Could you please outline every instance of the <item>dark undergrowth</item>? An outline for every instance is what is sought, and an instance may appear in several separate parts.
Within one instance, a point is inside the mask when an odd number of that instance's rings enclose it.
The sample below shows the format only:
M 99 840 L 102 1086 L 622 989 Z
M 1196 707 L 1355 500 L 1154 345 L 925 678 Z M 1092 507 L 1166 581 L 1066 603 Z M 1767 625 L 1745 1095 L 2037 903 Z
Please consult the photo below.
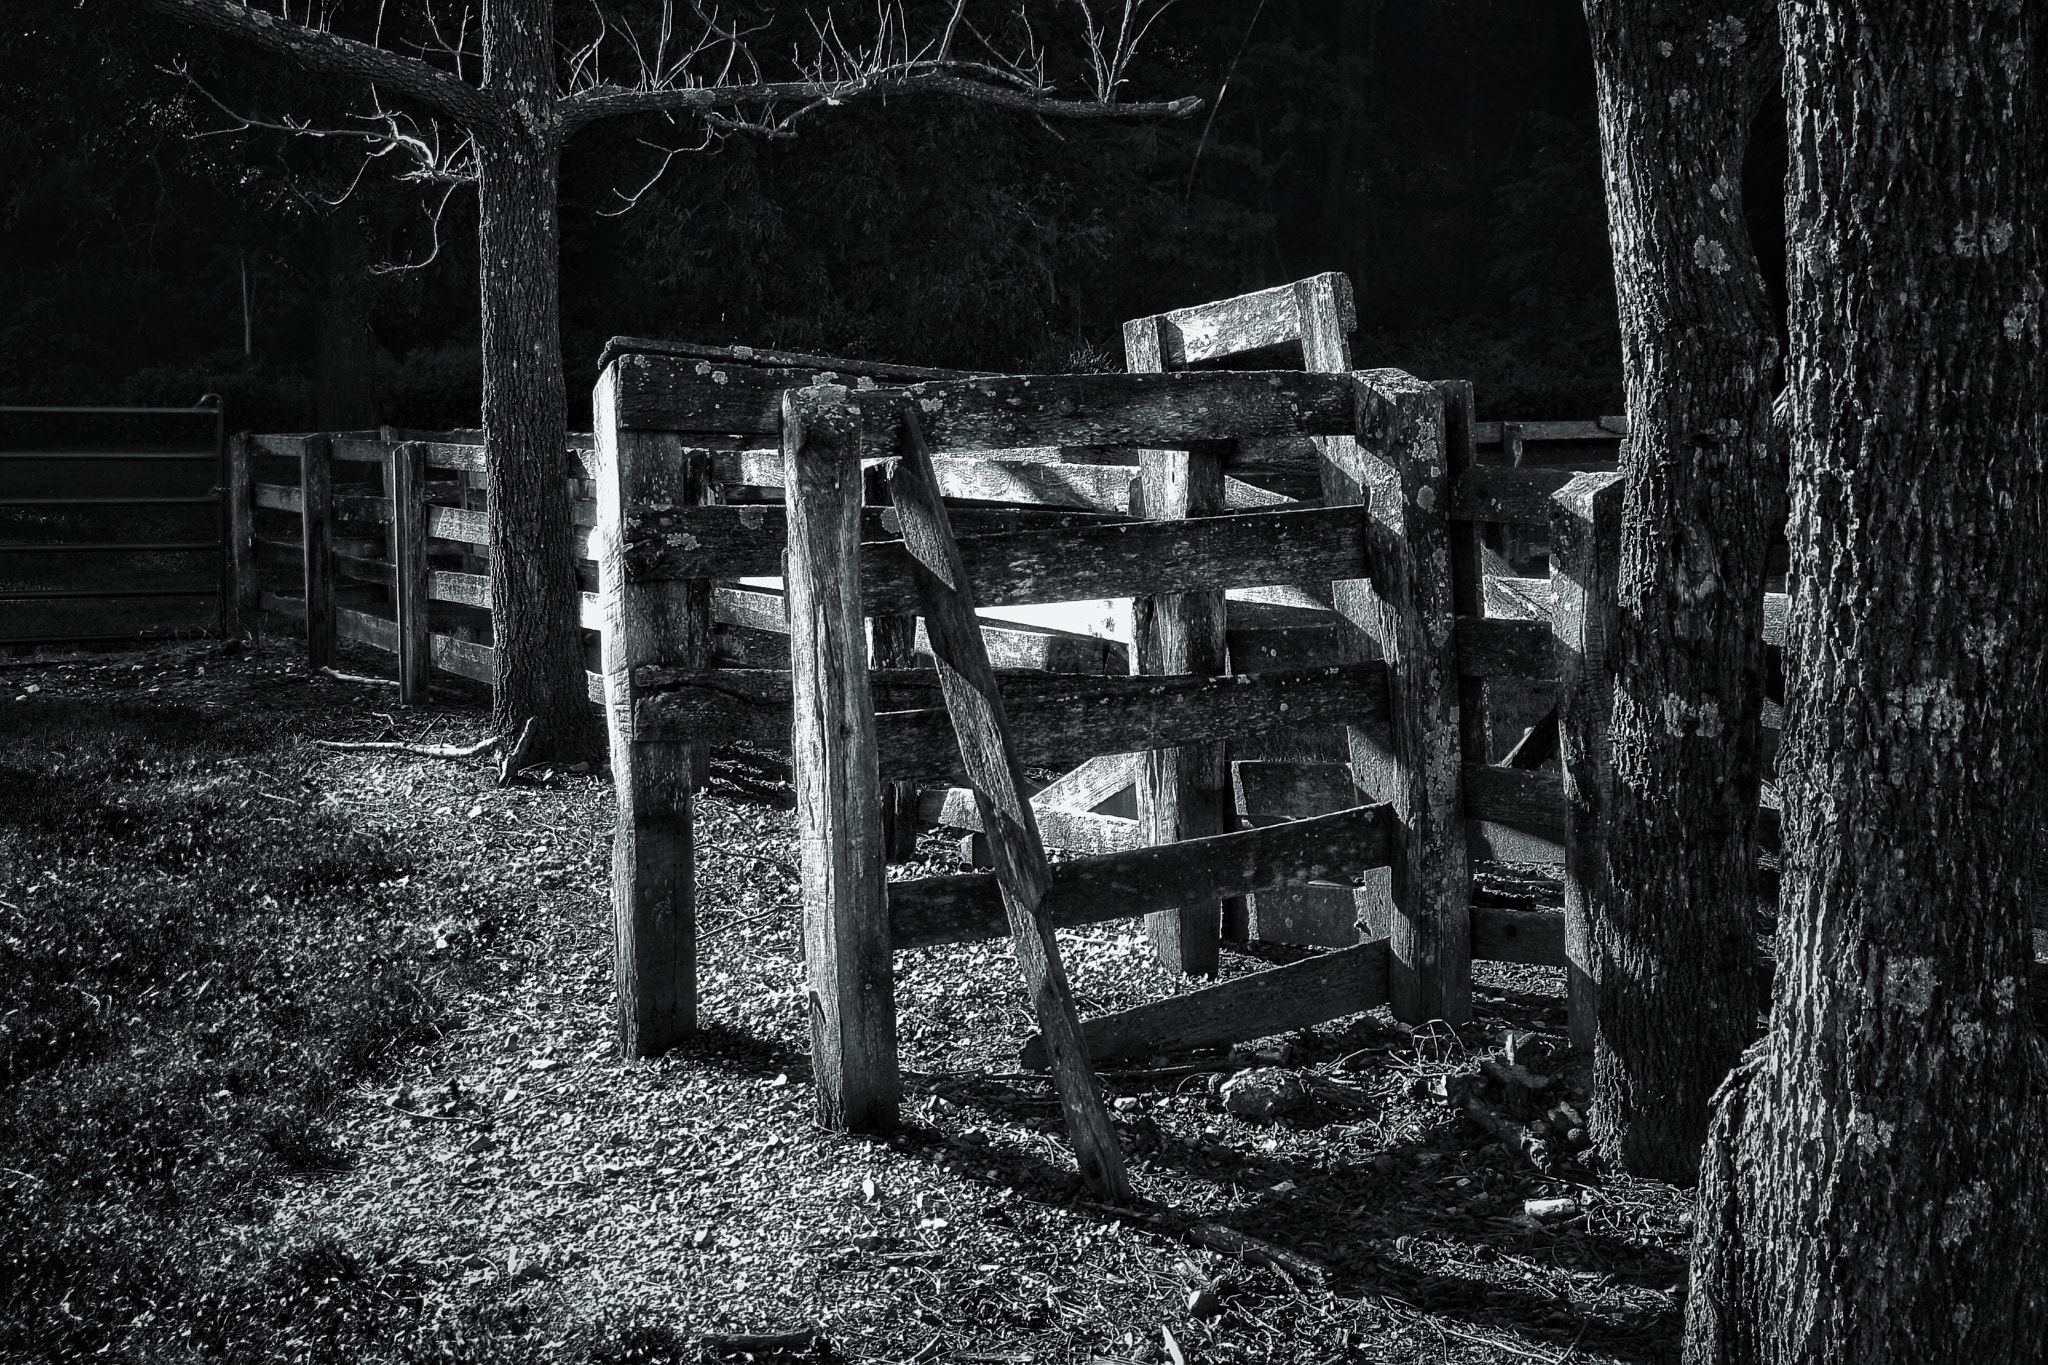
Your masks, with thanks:
M 347 1168 L 351 1154 L 323 1122 L 332 1100 L 440 1032 L 492 943 L 486 920 L 423 945 L 420 924 L 449 918 L 433 872 L 402 832 L 360 830 L 305 783 L 313 752 L 285 728 L 141 697 L 87 700 L 41 699 L 0 712 L 0 1356 L 9 1359 L 464 1359 L 477 1342 L 505 1339 L 501 1324 L 429 1312 L 426 1273 L 394 1249 L 318 1238 L 279 1248 L 260 1235 L 270 1198 L 284 1183 Z

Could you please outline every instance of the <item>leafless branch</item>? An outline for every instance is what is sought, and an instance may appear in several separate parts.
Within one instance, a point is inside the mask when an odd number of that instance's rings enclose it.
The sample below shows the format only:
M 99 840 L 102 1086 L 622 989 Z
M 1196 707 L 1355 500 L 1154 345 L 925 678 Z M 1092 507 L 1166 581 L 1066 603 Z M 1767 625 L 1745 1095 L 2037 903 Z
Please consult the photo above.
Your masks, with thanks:
M 474 128 L 495 125 L 501 118 L 499 102 L 465 81 L 422 60 L 328 32 L 315 24 L 296 22 L 287 13 L 283 16 L 232 0 L 138 0 L 144 8 L 175 20 L 247 41 L 313 72 L 366 80 L 391 93 L 411 99 Z M 306 18 L 313 19 L 309 0 Z

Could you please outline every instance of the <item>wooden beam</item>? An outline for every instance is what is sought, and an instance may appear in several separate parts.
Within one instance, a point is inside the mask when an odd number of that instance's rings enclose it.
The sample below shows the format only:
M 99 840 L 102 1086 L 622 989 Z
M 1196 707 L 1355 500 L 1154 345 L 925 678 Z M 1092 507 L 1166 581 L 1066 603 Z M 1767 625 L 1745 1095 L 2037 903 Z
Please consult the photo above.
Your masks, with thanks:
M 1385 736 L 1385 670 L 1369 664 L 1274 675 L 1238 675 L 1225 679 L 1103 679 L 1087 692 L 1021 697 L 1010 704 L 1011 738 L 1018 752 L 1034 766 L 1058 767 L 1098 753 L 1131 751 L 1318 725 L 1353 724 Z M 877 728 L 883 736 L 883 771 L 890 779 L 946 776 L 955 766 L 945 760 L 944 714 L 925 710 L 879 715 Z
M 1136 782 L 1138 818 L 1147 843 L 1164 844 L 1221 833 L 1234 827 L 1226 743 L 1213 741 L 1146 752 Z M 1221 588 L 1204 589 L 1132 598 L 1133 659 L 1139 674 L 1221 675 L 1228 671 L 1225 601 Z M 1223 451 L 1207 445 L 1192 449 L 1146 449 L 1139 452 L 1143 516 L 1151 521 L 1179 521 L 1221 514 L 1225 510 Z M 1159 963 L 1171 972 L 1212 977 L 1217 972 L 1224 905 L 1219 898 L 1205 896 L 1147 916 L 1146 931 Z M 1127 371 L 1158 372 L 1167 369 L 1163 320 L 1153 317 L 1124 325 Z
M 1384 734 L 1385 666 L 1359 665 L 1225 678 L 1089 677 L 1020 672 L 1000 676 L 1012 742 L 1031 766 L 1060 767 L 1092 756 L 1311 725 L 1359 724 Z M 761 669 L 653 670 L 643 675 L 635 718 L 637 732 L 648 738 L 706 733 L 770 744 L 786 743 L 790 719 L 790 679 L 786 671 Z M 885 780 L 944 777 L 959 768 L 947 710 L 937 705 L 931 669 L 896 670 L 872 679 Z
M 1072 926 L 1131 918 L 1177 905 L 1191 890 L 1213 886 L 1219 895 L 1234 896 L 1265 888 L 1325 880 L 1355 881 L 1365 869 L 1385 864 L 1393 821 L 1387 807 L 1370 805 L 1276 825 L 1215 835 L 1167 846 L 1151 846 L 1067 860 L 1055 866 L 1041 906 L 1053 925 Z M 980 873 L 891 883 L 892 940 L 898 950 L 1000 937 L 1006 924 L 993 875 Z
M 1132 1195 L 1121 1152 L 1080 1039 L 1079 1025 L 1053 931 L 1040 906 L 1052 878 L 1030 805 L 1022 794 L 1022 773 L 1007 736 L 1003 701 L 983 646 L 970 580 L 952 535 L 914 409 L 906 408 L 902 418 L 907 454 L 891 471 L 890 491 L 902 521 L 906 546 L 915 559 L 917 580 L 941 684 L 988 838 L 1007 925 L 1041 1032 L 1083 1182 L 1100 1197 L 1121 1201 Z
M 1613 801 L 1613 772 L 1610 748 L 1612 683 L 1607 656 L 1617 610 L 1624 480 L 1619 474 L 1580 474 L 1556 494 L 1551 525 L 1552 622 L 1558 659 L 1558 734 L 1565 815 L 1565 937 L 1569 1023 L 1574 1048 L 1592 1051 L 1601 981 L 1592 935 L 1594 904 L 1604 893 L 1604 826 Z
M 1136 321 L 1156 326 L 1160 334 L 1163 368 L 1175 369 L 1303 341 L 1304 329 L 1300 297 L 1304 289 L 1326 293 L 1335 305 L 1331 322 L 1345 334 L 1356 328 L 1351 283 L 1346 275 L 1333 272 L 1307 280 L 1178 310 Z
M 708 585 L 697 582 L 637 583 L 624 571 L 623 546 L 636 509 L 647 504 L 677 505 L 699 502 L 707 489 L 708 462 L 683 456 L 674 437 L 622 430 L 617 420 L 619 392 L 608 371 L 594 392 L 597 441 L 599 573 L 604 624 L 602 650 L 611 757 L 618 805 L 613 864 L 617 1025 L 623 1054 L 629 1058 L 651 1057 L 676 1045 L 696 1030 L 696 925 L 692 793 L 703 735 L 674 730 L 650 737 L 637 724 L 635 669 L 653 665 L 697 670 L 708 662 L 710 642 Z
M 900 1094 L 883 834 L 866 635 L 858 595 L 862 422 L 844 387 L 818 386 L 785 394 L 783 433 L 791 540 L 788 573 L 795 716 L 792 744 L 804 897 L 804 961 L 811 1002 L 809 1015 L 820 1119 L 827 1127 L 877 1132 L 895 1127 Z
M 390 530 L 390 552 L 396 575 L 392 597 L 398 632 L 401 703 L 408 706 L 426 702 L 432 663 L 430 597 L 433 576 L 426 556 L 426 465 L 421 445 L 409 442 L 392 443 L 385 472 L 387 492 L 394 510 Z
M 227 485 L 223 494 L 227 503 L 227 534 L 228 590 L 225 597 L 228 614 L 227 628 L 230 638 L 239 638 L 243 633 L 259 634 L 261 621 L 260 588 L 256 571 L 250 467 L 250 438 L 247 433 L 237 433 L 229 439 Z
M 1333 376 L 1284 371 L 1213 371 L 1164 374 L 1106 374 L 995 376 L 853 392 L 869 426 L 872 455 L 902 454 L 898 406 L 906 400 L 916 405 L 928 447 L 946 451 L 1057 446 L 1181 445 L 1191 441 L 1349 432 L 1356 415 L 1348 384 Z M 622 357 L 611 366 L 620 390 L 622 419 L 627 427 L 685 433 L 774 434 L 780 422 L 775 397 L 791 385 L 788 371 L 732 371 L 725 383 L 710 383 L 673 359 L 637 355 Z
M 1147 1057 L 1279 1034 L 1363 1012 L 1388 1002 L 1388 943 L 1374 940 L 1281 967 L 1263 969 L 1210 987 L 1090 1019 L 1083 1028 L 1087 1056 L 1094 1062 Z M 1045 1054 L 1041 1038 L 1036 1034 L 1024 1043 L 1019 1060 L 1027 1067 L 1043 1067 Z
M 1349 731 L 1353 775 L 1369 799 L 1393 803 L 1403 825 L 1395 856 L 1388 923 L 1390 989 L 1396 1018 L 1416 1025 L 1435 1018 L 1457 1025 L 1470 1019 L 1469 865 L 1461 802 L 1462 743 L 1459 735 L 1454 590 L 1450 568 L 1444 399 L 1435 387 L 1399 372 L 1381 370 L 1359 374 L 1361 415 L 1355 465 L 1331 469 L 1333 498 L 1370 499 L 1373 578 L 1333 584 L 1337 610 L 1373 638 L 1388 666 L 1390 739 L 1360 726 Z
M 331 666 L 335 659 L 335 600 L 334 567 L 331 554 L 332 516 L 332 439 L 318 435 L 307 438 L 303 448 L 300 494 L 303 598 L 306 608 L 308 667 L 314 669 Z

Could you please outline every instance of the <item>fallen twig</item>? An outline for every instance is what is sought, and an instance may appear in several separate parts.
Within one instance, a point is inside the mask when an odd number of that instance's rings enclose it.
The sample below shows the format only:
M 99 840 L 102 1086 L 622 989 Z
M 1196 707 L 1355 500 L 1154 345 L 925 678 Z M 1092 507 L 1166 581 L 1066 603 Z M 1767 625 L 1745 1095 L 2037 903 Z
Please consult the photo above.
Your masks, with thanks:
M 342 672 L 330 666 L 323 666 L 317 671 L 322 675 L 339 682 L 397 688 L 401 685 L 398 680 Z
M 528 718 L 516 736 L 500 735 L 466 746 L 388 740 L 360 741 L 316 740 L 316 745 L 331 750 L 353 752 L 391 752 L 438 759 L 471 759 L 496 751 L 499 756 L 499 785 L 509 785 L 531 745 L 536 719 Z
M 1188 1240 L 1217 1251 L 1303 1279 L 1321 1287 L 1329 1277 L 1329 1269 L 1320 1262 L 1220 1224 L 1197 1222 L 1187 1226 L 1180 1234 Z

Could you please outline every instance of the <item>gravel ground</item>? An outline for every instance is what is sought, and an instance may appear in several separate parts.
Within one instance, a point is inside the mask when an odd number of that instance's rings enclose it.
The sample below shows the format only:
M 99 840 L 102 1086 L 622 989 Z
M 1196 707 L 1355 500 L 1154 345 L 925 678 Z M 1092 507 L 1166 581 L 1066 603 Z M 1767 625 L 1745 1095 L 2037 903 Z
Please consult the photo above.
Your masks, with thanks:
M 905 1125 L 887 1141 L 822 1131 L 814 1122 L 796 934 L 799 895 L 787 788 L 771 759 L 724 754 L 699 809 L 702 1031 L 658 1062 L 622 1064 L 612 1038 L 608 884 L 612 796 L 603 772 L 543 769 L 502 790 L 484 763 L 313 750 L 299 799 L 336 812 L 358 827 L 426 841 L 448 869 L 444 913 L 421 925 L 420 951 L 477 958 L 450 1032 L 398 1054 L 327 1116 L 339 1170 L 295 1172 L 267 1199 L 259 1237 L 278 1247 L 329 1237 L 419 1273 L 430 1311 L 474 1326 L 467 1359 L 694 1360 L 727 1337 L 817 1330 L 830 1346 L 753 1349 L 755 1358 L 901 1362 L 1675 1360 L 1690 1212 L 1684 1192 L 1562 1165 L 1541 1173 L 1446 1105 L 1443 1088 L 1520 1031 L 1564 1049 L 1559 973 L 1481 965 L 1472 1027 L 1406 1030 L 1381 1011 L 1260 1045 L 1261 1057 L 1317 1082 L 1311 1104 L 1264 1123 L 1224 1113 L 1211 1090 L 1231 1058 L 1181 1055 L 1105 1075 L 1142 1203 L 1111 1210 L 1080 1195 L 1049 1084 L 1015 1062 L 1030 1015 L 1006 944 L 946 946 L 898 958 Z M 221 656 L 190 649 L 0 671 L 0 706 L 55 693 L 159 697 L 319 738 L 482 738 L 488 709 L 472 694 L 401 713 L 390 690 L 305 676 L 288 643 Z M 1137 925 L 1059 934 L 1084 1015 L 1191 988 L 1154 965 Z M 1222 1223 L 1328 1266 L 1322 1284 L 1202 1249 L 1172 1233 L 1192 1218 Z M 958 867 L 947 841 L 929 835 L 914 876 Z M 1287 954 L 1225 952 L 1225 975 L 1256 971 Z M 468 940 L 481 914 L 515 926 L 480 947 Z

